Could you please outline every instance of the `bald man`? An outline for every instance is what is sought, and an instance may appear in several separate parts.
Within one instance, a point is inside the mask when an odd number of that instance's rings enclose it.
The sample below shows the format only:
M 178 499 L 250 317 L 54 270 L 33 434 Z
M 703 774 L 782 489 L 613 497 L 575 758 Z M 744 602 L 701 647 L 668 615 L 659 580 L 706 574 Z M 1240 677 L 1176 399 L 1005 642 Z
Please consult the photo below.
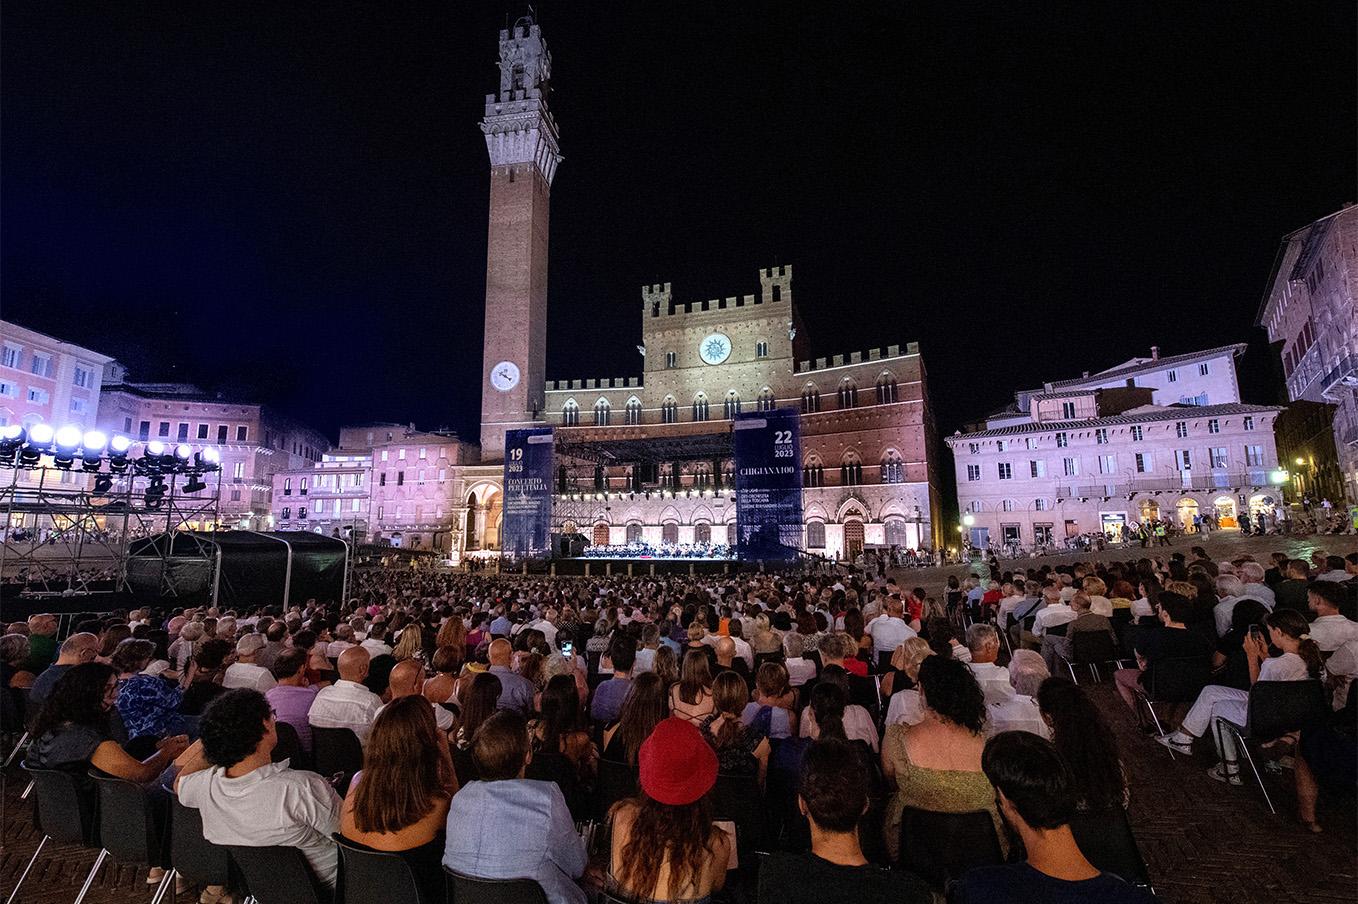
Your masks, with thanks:
M 513 671 L 510 665 L 512 658 L 512 646 L 507 640 L 497 639 L 491 643 L 488 650 L 490 666 L 488 671 L 494 674 L 501 681 L 502 692 L 497 704 L 498 709 L 514 709 L 526 717 L 531 714 L 536 689 L 532 682 Z
M 397 663 L 392 669 L 389 678 L 389 693 L 392 702 L 403 697 L 421 695 L 424 677 L 423 668 L 419 662 L 413 659 L 408 659 Z M 431 704 L 437 726 L 444 733 L 455 730 L 455 720 L 451 712 L 439 705 Z M 384 706 L 377 711 L 379 715 Z
M 73 666 L 94 661 L 98 653 L 100 645 L 99 639 L 95 634 L 84 632 L 70 635 L 59 648 L 56 661 L 41 672 L 34 681 L 29 694 L 28 706 L 32 712 L 36 712 L 60 678 Z
M 369 652 L 358 646 L 351 646 L 343 651 L 338 658 L 339 679 L 335 684 L 319 691 L 308 713 L 308 722 L 312 728 L 348 728 L 357 735 L 361 743 L 365 744 L 377 712 L 381 706 L 381 699 L 361 683 L 368 675 L 370 660 Z

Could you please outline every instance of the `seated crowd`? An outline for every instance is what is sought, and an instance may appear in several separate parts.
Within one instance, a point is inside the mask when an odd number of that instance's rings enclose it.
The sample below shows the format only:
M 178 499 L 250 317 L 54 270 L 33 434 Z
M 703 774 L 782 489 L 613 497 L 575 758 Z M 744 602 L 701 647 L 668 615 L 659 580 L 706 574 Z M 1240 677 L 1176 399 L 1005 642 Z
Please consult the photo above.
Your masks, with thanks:
M 214 609 L 141 611 L 83 621 L 58 644 L 50 617 L 38 616 L 3 637 L 4 698 L 29 728 L 28 766 L 70 771 L 88 793 L 90 769 L 136 782 L 201 812 L 204 839 L 215 844 L 296 848 L 322 888 L 336 886 L 337 843 L 399 855 L 426 901 L 442 901 L 445 871 L 486 879 L 533 879 L 554 902 L 583 902 L 601 888 L 623 902 L 707 902 L 758 872 L 764 901 L 928 900 L 947 891 L 959 900 L 1149 900 L 1149 894 L 1088 862 L 1070 823 L 1092 816 L 1121 820 L 1132 794 L 1108 717 L 1072 678 L 1087 634 L 1103 636 L 1132 667 L 1115 672 L 1115 689 L 1138 716 L 1171 684 L 1188 711 L 1161 743 L 1181 752 L 1210 734 L 1220 759 L 1213 777 L 1239 783 L 1238 743 L 1218 722 L 1242 724 L 1252 684 L 1322 679 L 1335 718 L 1306 727 L 1294 754 L 1300 819 L 1315 832 L 1319 789 L 1352 779 L 1352 679 L 1358 672 L 1358 624 L 1351 620 L 1358 559 L 1230 563 L 1195 557 L 1053 568 L 952 581 L 938 604 L 920 589 L 836 575 L 548 579 L 387 571 L 359 572 L 350 602 L 222 613 Z M 929 868 L 927 820 L 977 816 L 992 858 L 946 875 Z M 212 886 L 202 901 L 231 901 L 240 891 Z

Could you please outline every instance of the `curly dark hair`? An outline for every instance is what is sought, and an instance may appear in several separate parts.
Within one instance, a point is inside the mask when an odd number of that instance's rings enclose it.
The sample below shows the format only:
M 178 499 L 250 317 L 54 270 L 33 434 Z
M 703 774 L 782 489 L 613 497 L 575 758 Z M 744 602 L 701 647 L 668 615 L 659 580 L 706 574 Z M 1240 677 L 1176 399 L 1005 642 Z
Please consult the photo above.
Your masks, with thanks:
M 219 695 L 208 704 L 200 720 L 199 729 L 205 758 L 214 765 L 229 768 L 253 753 L 266 733 L 265 723 L 272 716 L 272 709 L 264 695 L 254 689 L 240 688 L 227 691 Z
M 39 738 L 65 724 L 91 727 L 106 733 L 108 725 L 108 711 L 102 706 L 109 680 L 116 679 L 117 674 L 113 667 L 102 663 L 92 662 L 71 666 L 54 685 L 36 719 L 31 732 L 32 737 Z
M 927 707 L 944 719 L 977 734 L 982 732 L 986 715 L 984 694 L 970 668 L 964 663 L 939 656 L 929 656 L 924 659 L 919 668 L 919 682 Z

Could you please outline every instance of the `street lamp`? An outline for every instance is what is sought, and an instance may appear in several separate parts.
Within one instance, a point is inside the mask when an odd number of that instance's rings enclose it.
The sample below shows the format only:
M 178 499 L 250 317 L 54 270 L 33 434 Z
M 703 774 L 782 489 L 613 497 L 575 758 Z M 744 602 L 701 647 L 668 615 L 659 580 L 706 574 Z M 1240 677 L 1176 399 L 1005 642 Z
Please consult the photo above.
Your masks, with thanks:
M 971 527 L 975 524 L 975 520 L 974 516 L 970 514 L 965 514 L 962 519 L 962 524 L 967 527 Z

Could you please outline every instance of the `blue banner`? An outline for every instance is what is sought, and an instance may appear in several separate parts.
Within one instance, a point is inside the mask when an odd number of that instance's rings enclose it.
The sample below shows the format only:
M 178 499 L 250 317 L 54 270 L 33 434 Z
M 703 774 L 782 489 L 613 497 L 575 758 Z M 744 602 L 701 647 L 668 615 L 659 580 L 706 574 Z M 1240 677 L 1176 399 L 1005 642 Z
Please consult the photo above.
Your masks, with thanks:
M 547 427 L 506 431 L 502 525 L 502 553 L 515 559 L 541 559 L 550 556 L 551 499 L 553 458 L 553 430 Z
M 799 414 L 794 408 L 739 415 L 734 424 L 737 555 L 741 560 L 795 561 L 802 546 L 803 527 L 799 430 Z

